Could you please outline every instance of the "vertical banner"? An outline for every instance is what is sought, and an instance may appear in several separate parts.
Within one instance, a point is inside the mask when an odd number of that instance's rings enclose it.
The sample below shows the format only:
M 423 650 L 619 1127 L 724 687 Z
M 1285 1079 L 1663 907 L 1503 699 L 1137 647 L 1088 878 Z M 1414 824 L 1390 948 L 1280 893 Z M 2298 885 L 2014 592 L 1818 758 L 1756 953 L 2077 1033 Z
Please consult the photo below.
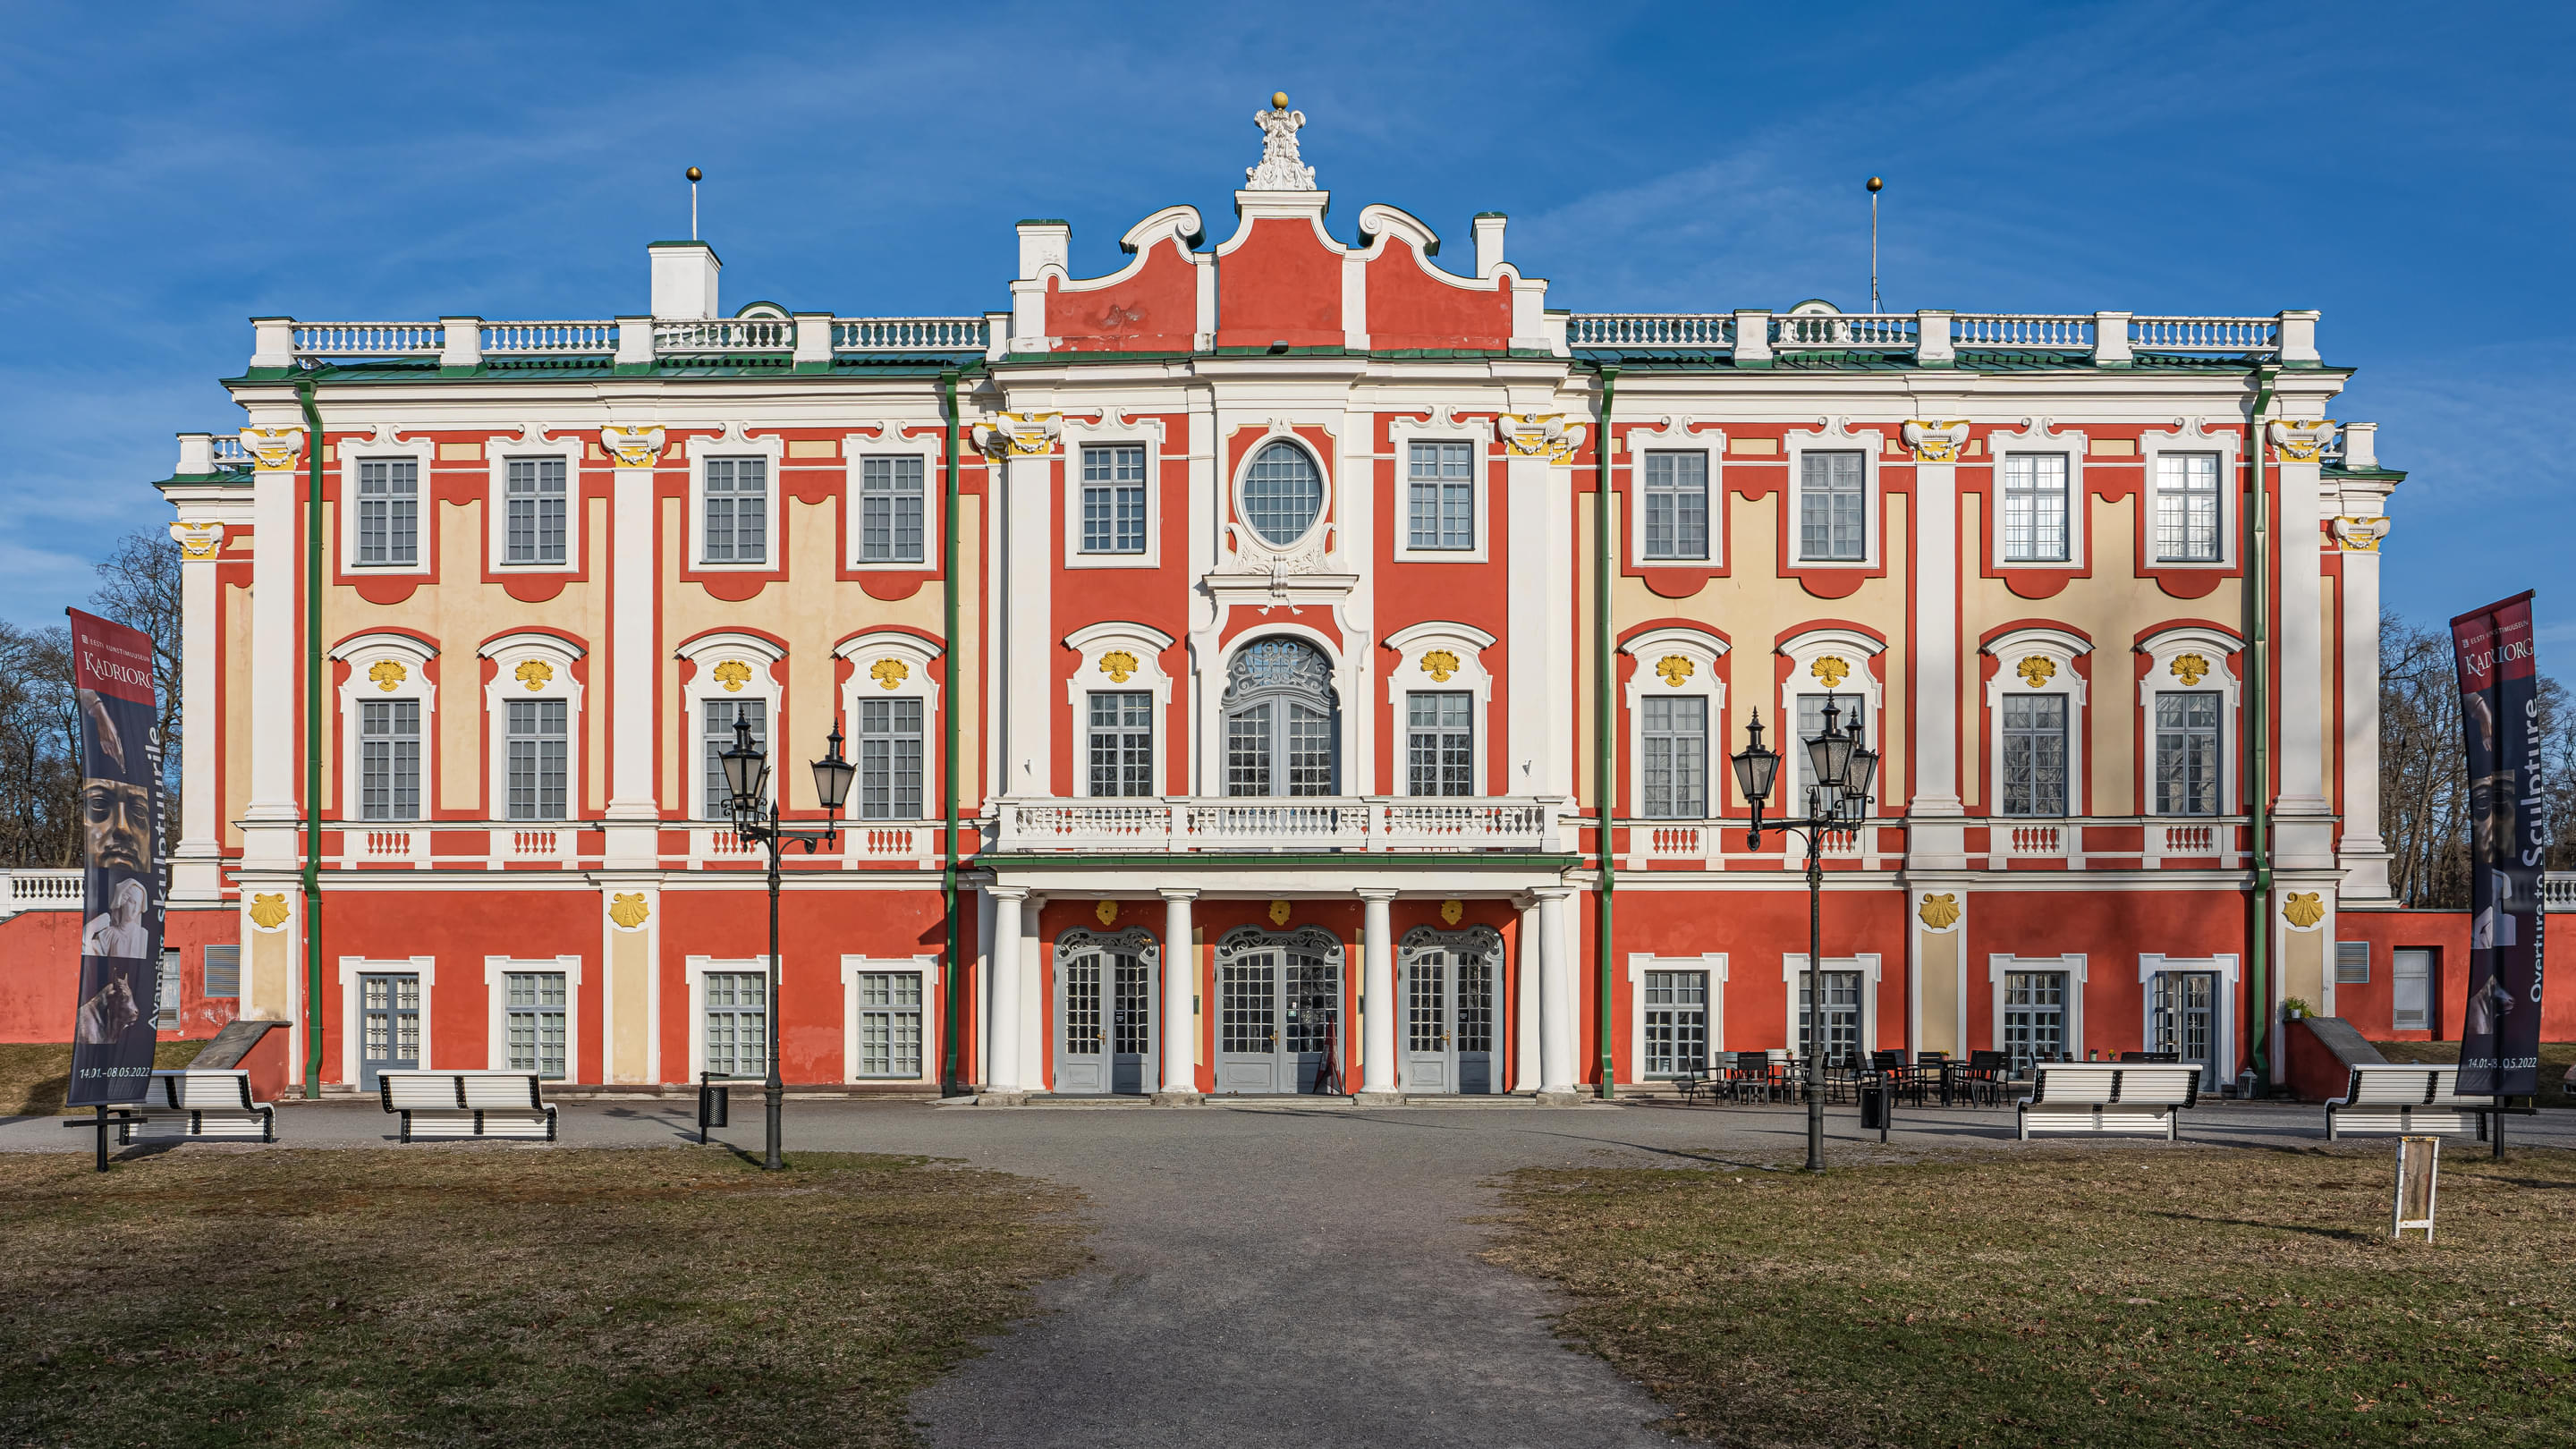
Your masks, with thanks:
M 2469 804 L 2471 903 L 2470 957 L 2457 1092 L 2463 1095 L 2533 1095 L 2538 1090 L 2538 1053 L 2543 977 L 2543 868 L 2547 844 L 2530 593 L 2458 616 L 2452 622 L 2462 712 Z
M 72 637 L 81 770 L 80 793 L 85 849 L 85 892 L 73 1058 L 66 1104 L 84 1106 L 139 1101 L 147 1091 L 154 1060 L 166 874 L 162 848 L 160 747 L 151 642 L 140 631 L 67 609 Z

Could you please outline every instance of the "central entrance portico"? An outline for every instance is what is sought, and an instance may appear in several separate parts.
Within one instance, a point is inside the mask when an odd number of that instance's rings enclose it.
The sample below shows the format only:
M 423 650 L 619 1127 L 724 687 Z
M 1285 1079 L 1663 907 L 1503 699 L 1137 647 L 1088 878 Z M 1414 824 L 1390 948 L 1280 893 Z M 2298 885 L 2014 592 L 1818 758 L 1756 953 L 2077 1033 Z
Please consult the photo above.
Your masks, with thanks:
M 1314 1091 L 1329 1050 L 1346 1057 L 1341 1037 L 1343 946 L 1336 936 L 1314 928 L 1276 933 L 1246 926 L 1227 934 L 1215 949 L 1218 1008 L 1215 1090 L 1221 1093 L 1305 1093 Z

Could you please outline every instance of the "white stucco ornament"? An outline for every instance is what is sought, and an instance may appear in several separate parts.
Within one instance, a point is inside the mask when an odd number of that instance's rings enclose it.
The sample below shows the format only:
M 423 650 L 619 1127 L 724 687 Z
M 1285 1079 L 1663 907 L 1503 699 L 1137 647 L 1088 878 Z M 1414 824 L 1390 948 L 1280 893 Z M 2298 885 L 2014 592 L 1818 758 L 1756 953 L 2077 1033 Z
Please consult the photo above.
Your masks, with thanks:
M 1302 112 L 1289 110 L 1285 92 L 1274 93 L 1272 109 L 1256 112 L 1255 120 L 1266 136 L 1260 165 L 1247 169 L 1247 191 L 1316 191 L 1313 168 L 1302 165 L 1296 133 L 1307 121 Z

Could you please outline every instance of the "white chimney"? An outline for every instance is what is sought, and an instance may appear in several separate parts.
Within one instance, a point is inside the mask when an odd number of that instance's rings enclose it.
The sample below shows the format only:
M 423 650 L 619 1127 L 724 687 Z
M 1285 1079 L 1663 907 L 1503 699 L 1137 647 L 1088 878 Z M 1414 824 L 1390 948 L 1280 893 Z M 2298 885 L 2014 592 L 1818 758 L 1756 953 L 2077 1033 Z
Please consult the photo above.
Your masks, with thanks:
M 718 285 L 721 263 L 710 245 L 699 241 L 667 241 L 650 243 L 652 315 L 660 319 L 701 320 L 719 317 Z
M 1484 278 L 1492 278 L 1503 263 L 1506 216 L 1501 213 L 1480 213 L 1472 220 L 1476 274 Z

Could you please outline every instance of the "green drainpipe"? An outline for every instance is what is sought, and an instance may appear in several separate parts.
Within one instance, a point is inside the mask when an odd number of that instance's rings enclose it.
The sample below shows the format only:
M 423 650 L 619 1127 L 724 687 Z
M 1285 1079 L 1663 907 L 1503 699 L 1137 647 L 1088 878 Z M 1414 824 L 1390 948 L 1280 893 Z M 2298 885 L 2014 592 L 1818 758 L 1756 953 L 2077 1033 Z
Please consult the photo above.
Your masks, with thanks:
M 1616 559 L 1612 529 L 1611 423 L 1618 367 L 1601 367 L 1602 392 L 1596 449 L 1594 686 L 1595 698 L 1595 795 L 1599 813 L 1596 936 L 1598 1095 L 1605 1100 L 1615 1097 L 1612 1016 L 1613 902 L 1614 898 L 1613 825 L 1617 797 L 1610 612 Z
M 2272 1015 L 2269 1006 L 2268 973 L 2269 893 L 2273 885 L 2269 838 L 2270 794 L 2270 628 L 2269 507 L 2264 468 L 2264 422 L 2278 369 L 2258 367 L 2247 441 L 2250 468 L 2247 600 L 2250 648 L 2248 734 L 2251 759 L 2250 843 L 2254 876 L 2248 907 L 2249 1048 L 2257 1095 L 2268 1095 Z
M 323 654 L 322 635 L 323 549 L 322 503 L 324 435 L 310 376 L 298 373 L 293 383 L 307 429 L 308 493 L 306 508 L 306 568 L 305 849 L 302 869 L 305 915 L 306 995 L 302 1015 L 307 1041 L 304 1096 L 318 1099 L 324 1052 L 322 901 L 320 890 Z
M 941 1095 L 957 1096 L 960 1065 L 959 1007 L 961 990 L 958 965 L 961 942 L 958 915 L 959 814 L 957 776 L 959 733 L 956 683 L 960 600 L 958 579 L 959 429 L 956 389 L 959 373 L 953 367 L 940 372 L 939 383 L 946 427 L 943 520 L 943 644 L 946 669 L 942 782 L 945 838 L 942 878 L 945 936 L 943 981 Z

